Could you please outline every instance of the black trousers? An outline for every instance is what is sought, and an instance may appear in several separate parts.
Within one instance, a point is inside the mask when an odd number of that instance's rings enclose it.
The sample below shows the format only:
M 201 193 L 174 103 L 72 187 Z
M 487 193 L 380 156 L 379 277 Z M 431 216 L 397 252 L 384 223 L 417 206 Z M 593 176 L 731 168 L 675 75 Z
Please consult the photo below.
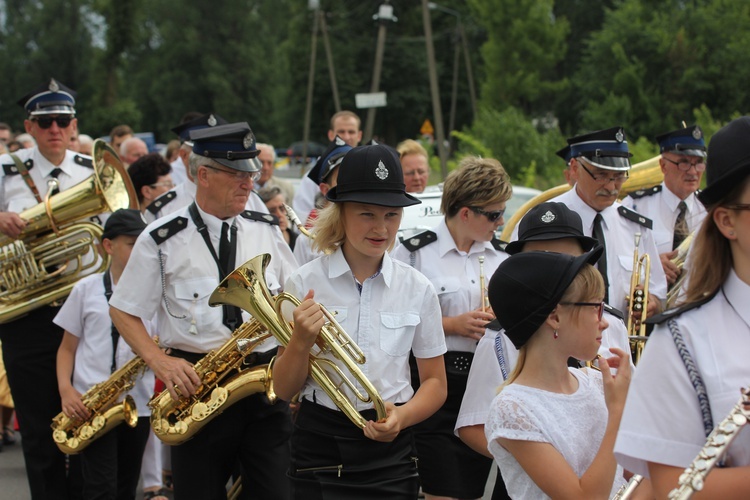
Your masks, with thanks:
M 303 500 L 383 500 L 413 500 L 417 498 L 419 487 L 415 446 L 411 429 L 403 429 L 392 443 L 384 443 L 371 440 L 364 436 L 363 430 L 353 424 L 341 411 L 332 410 L 303 399 L 296 421 L 292 441 L 292 462 L 289 472 L 292 482 L 294 499 Z M 377 418 L 373 409 L 361 413 L 369 421 Z
M 84 485 L 83 490 L 83 500 L 134 500 L 140 473 L 141 464 L 150 428 L 149 417 L 140 417 L 134 429 L 122 423 L 84 449 L 81 455 Z
M 0 325 L 0 339 L 3 345 L 3 357 L 19 423 L 27 475 L 33 500 L 69 499 L 69 491 L 66 473 L 65 455 L 59 450 L 53 440 L 50 426 L 52 419 L 62 410 L 56 375 L 56 356 L 64 331 L 51 322 L 60 308 L 45 306 L 17 320 Z

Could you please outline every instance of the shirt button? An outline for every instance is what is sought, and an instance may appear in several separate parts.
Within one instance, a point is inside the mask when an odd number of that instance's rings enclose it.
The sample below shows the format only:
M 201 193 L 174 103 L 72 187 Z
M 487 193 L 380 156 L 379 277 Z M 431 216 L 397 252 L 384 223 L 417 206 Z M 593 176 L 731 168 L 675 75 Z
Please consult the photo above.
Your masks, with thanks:
M 193 296 L 194 298 L 198 298 L 199 296 L 200 295 L 196 292 L 194 292 Z

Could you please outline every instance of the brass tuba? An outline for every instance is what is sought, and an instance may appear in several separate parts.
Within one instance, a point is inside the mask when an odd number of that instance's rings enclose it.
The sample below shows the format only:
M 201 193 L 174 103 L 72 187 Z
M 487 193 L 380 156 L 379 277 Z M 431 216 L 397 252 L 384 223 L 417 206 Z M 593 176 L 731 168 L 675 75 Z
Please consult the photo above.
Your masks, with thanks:
M 89 178 L 67 190 L 54 195 L 49 191 L 44 201 L 18 214 L 28 223 L 16 241 L 0 234 L 0 324 L 9 322 L 37 308 L 64 299 L 77 281 L 87 275 L 102 272 L 109 267 L 110 258 L 100 246 L 102 227 L 90 222 L 76 222 L 87 217 L 124 208 L 138 208 L 137 198 L 130 178 L 114 150 L 102 140 L 96 140 L 93 148 L 94 174 Z
M 367 423 L 342 388 L 348 388 L 354 397 L 365 403 L 373 403 L 379 420 L 386 418 L 385 406 L 375 387 L 365 376 L 357 365 L 365 362 L 364 354 L 328 311 L 322 308 L 329 322 L 322 328 L 310 357 L 309 371 L 313 378 L 333 401 L 355 425 L 363 429 Z M 272 257 L 268 254 L 262 254 L 253 258 L 229 274 L 221 283 L 209 298 L 209 305 L 214 306 L 226 304 L 239 307 L 247 311 L 258 321 L 267 327 L 281 345 L 286 347 L 291 339 L 292 327 L 282 316 L 281 307 L 284 301 L 289 301 L 295 306 L 299 305 L 299 300 L 291 294 L 282 293 L 275 297 L 270 296 L 265 279 L 265 270 Z M 363 394 L 355 384 L 333 360 L 324 357 L 325 354 L 330 354 L 340 361 L 344 367 L 364 390 Z M 273 359 L 269 365 L 269 371 L 272 379 Z
M 663 178 L 659 163 L 660 156 L 657 156 L 634 165 L 629 172 L 629 178 L 623 185 L 619 193 L 619 199 L 623 199 L 629 194 L 638 190 L 653 186 L 662 182 Z M 525 203 L 515 212 L 504 226 L 500 239 L 504 241 L 510 241 L 514 229 L 520 220 L 529 210 L 537 205 L 550 200 L 568 191 L 572 187 L 566 183 L 549 189 L 538 195 Z

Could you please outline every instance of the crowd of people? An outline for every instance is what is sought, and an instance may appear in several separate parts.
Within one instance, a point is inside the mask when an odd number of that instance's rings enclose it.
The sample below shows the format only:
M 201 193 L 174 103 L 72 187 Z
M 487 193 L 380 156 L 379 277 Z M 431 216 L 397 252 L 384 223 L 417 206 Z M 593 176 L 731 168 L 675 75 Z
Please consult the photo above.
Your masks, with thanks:
M 498 159 L 466 156 L 442 183 L 441 223 L 401 242 L 397 236 L 404 207 L 416 205 L 429 180 L 429 154 L 418 141 L 361 145 L 360 118 L 343 110 L 331 117 L 327 148 L 295 188 L 275 172 L 275 147 L 257 142 L 248 122 L 231 123 L 215 113 L 187 112 L 177 124 L 167 154 L 152 153 L 126 124 L 114 128 L 108 137 L 135 191 L 134 205 L 90 218 L 102 229 L 98 246 L 69 264 L 41 267 L 44 273 L 64 276 L 94 260 L 105 259 L 109 267 L 76 280 L 66 298 L 35 305 L 31 313 L 0 317 L 0 338 L 9 391 L 0 386 L 3 443 L 15 442 L 9 409 L 15 407 L 32 499 L 132 499 L 141 480 L 144 499 L 221 499 L 230 488 L 241 498 L 316 499 L 381 498 L 481 499 L 492 467 L 498 468 L 492 499 L 563 498 L 665 498 L 703 447 L 707 436 L 735 405 L 750 373 L 742 358 L 750 344 L 750 318 L 742 305 L 750 296 L 750 117 L 737 118 L 715 134 L 707 147 L 699 125 L 681 128 L 659 135 L 661 183 L 624 194 L 632 157 L 623 127 L 612 127 L 572 137 L 559 152 L 569 190 L 528 210 L 507 243 L 497 238 L 512 191 L 511 179 Z M 91 137 L 78 133 L 75 92 L 53 78 L 19 100 L 27 115 L 23 135 L 0 123 L 0 231 L 5 245 L 32 249 L 43 236 L 22 217 L 24 211 L 92 177 Z M 137 409 L 131 425 L 117 425 L 82 446 L 79 454 L 64 455 L 49 428 L 54 418 L 91 426 L 96 414 L 85 395 L 97 384 L 137 361 L 143 368 L 129 393 Z M 269 321 L 254 304 L 282 293 L 298 300 L 283 303 L 269 335 L 254 334 L 251 353 L 236 339 L 243 365 L 264 383 L 240 400 L 208 386 L 218 374 L 203 365 L 249 322 Z M 744 428 L 726 452 L 724 463 L 704 479 L 705 498 L 743 498 L 750 476 L 750 432 Z M 215 301 L 218 292 L 238 280 L 232 270 L 264 254 L 261 277 L 252 277 L 254 298 L 245 306 Z M 154 422 L 148 400 L 161 392 L 185 410 L 185 416 Z M 648 292 L 640 309 L 633 307 L 634 253 L 651 257 L 651 272 L 635 288 Z M 320 339 L 335 325 L 352 339 L 340 341 L 356 361 L 346 362 Z M 356 363 L 361 372 L 351 385 L 326 381 L 322 374 Z M 635 324 L 653 328 L 637 366 L 631 353 Z M 165 429 L 191 437 L 168 447 L 156 436 Z M 679 306 L 667 309 L 667 296 L 675 292 Z M 676 257 L 689 244 L 686 263 Z M 4 270 L 15 263 L 5 251 Z

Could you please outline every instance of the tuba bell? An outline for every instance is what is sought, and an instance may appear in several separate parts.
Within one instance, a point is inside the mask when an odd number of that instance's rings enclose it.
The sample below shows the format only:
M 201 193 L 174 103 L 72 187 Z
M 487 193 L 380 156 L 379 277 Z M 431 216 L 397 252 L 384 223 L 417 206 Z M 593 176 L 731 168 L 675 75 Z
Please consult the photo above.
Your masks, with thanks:
M 138 208 L 137 197 L 129 176 L 114 150 L 102 140 L 96 140 L 93 149 L 94 172 L 92 176 L 69 189 L 54 195 L 49 191 L 43 202 L 18 214 L 28 223 L 16 241 L 0 234 L 0 324 L 9 322 L 37 308 L 64 299 L 77 281 L 87 275 L 102 272 L 109 267 L 110 258 L 100 245 L 103 229 L 97 224 L 80 220 L 87 217 L 124 208 Z M 94 258 L 85 258 L 88 254 Z
M 357 426 L 364 428 L 367 423 L 351 400 L 352 396 L 364 403 L 373 403 L 379 421 L 386 418 L 385 406 L 375 387 L 365 376 L 357 365 L 365 362 L 364 354 L 338 323 L 330 312 L 322 308 L 329 322 L 322 328 L 314 347 L 310 354 L 309 370 L 311 375 L 342 412 Z M 282 317 L 281 308 L 283 302 L 288 301 L 296 307 L 301 302 L 293 295 L 282 293 L 273 298 L 270 294 L 265 279 L 266 268 L 272 257 L 268 254 L 262 254 L 253 258 L 229 274 L 209 297 L 209 305 L 216 306 L 226 304 L 242 308 L 263 324 L 282 346 L 286 347 L 291 339 L 292 331 L 291 324 Z M 330 359 L 323 355 L 330 354 L 342 364 L 344 369 Z M 344 372 L 345 368 L 355 380 L 353 382 Z M 271 380 L 274 360 L 269 365 Z M 358 389 L 355 383 L 364 388 L 364 393 Z M 351 396 L 346 393 L 347 388 Z

